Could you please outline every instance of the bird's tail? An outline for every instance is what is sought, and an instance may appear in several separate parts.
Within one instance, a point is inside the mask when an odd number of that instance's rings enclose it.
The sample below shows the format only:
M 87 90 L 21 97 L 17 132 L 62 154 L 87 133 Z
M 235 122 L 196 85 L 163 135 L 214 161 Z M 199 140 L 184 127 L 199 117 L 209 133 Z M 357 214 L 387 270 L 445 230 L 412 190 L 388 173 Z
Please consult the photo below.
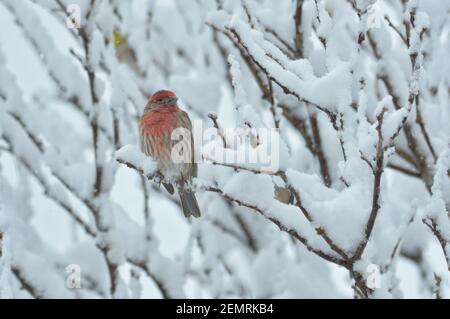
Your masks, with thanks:
M 200 211 L 195 195 L 192 191 L 188 189 L 184 189 L 180 188 L 179 191 L 183 212 L 186 218 L 192 216 L 196 217 L 200 217 Z

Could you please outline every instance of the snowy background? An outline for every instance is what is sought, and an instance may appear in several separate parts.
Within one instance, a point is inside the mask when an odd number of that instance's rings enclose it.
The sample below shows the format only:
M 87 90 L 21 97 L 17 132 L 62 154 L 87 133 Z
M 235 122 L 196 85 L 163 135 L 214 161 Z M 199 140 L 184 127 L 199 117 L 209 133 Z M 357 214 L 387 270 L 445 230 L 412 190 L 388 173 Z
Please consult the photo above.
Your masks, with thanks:
M 450 0 L 131 0 L 0 0 L 0 298 L 446 298 L 450 295 Z M 201 120 L 204 129 L 214 128 L 216 139 L 195 142 L 228 151 L 241 147 L 256 149 L 266 146 L 253 129 L 279 129 L 279 168 L 268 173 L 257 166 L 208 160 L 200 163 L 196 187 L 202 218 L 184 219 L 178 199 L 140 174 L 137 122 L 149 96 L 159 89 L 173 89 L 192 120 Z M 234 137 L 224 133 L 227 128 L 241 128 L 238 147 Z M 116 161 L 135 164 L 133 169 Z

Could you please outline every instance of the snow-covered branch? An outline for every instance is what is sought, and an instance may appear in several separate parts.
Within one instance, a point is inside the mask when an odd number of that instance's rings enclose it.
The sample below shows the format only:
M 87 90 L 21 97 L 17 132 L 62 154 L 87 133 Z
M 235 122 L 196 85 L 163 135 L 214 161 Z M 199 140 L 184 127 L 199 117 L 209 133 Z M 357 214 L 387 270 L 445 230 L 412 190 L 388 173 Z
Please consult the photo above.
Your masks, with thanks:
M 450 3 L 423 0 L 363 1 L 348 0 L 212 1 L 135 2 L 114 0 L 72 1 L 5 0 L 0 4 L 1 36 L 0 75 L 0 297 L 41 298 L 149 298 L 290 298 L 353 297 L 361 298 L 444 297 L 448 295 L 450 243 L 449 86 L 448 36 Z M 189 114 L 194 128 L 194 143 L 199 152 L 198 174 L 191 185 L 203 214 L 200 219 L 187 219 L 181 214 L 180 201 L 159 185 L 166 181 L 155 161 L 139 152 L 139 119 L 150 95 L 163 88 L 176 92 L 179 106 Z M 72 288 L 75 272 L 66 274 L 67 269 L 80 269 L 80 288 Z M 372 269 L 379 269 L 379 286 L 370 285 Z M 342 290 L 341 269 L 348 274 L 348 290 Z M 412 285 L 403 285 L 405 273 L 411 274 Z

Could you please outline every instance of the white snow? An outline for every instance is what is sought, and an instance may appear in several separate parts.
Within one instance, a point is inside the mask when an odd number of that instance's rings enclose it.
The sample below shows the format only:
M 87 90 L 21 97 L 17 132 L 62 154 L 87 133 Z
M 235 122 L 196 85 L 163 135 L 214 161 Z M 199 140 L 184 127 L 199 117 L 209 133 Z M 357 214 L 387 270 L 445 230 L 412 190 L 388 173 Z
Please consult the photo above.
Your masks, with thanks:
M 450 209 L 450 114 L 449 1 L 383 1 L 355 1 L 361 15 L 347 2 L 320 0 L 303 2 L 299 38 L 295 26 L 296 0 L 97 1 L 94 9 L 87 0 L 72 1 L 80 6 L 83 30 L 72 30 L 66 26 L 66 12 L 54 1 L 23 1 L 3 0 L 0 6 L 0 298 L 353 298 L 352 274 L 340 261 L 345 254 L 351 258 L 359 246 L 365 249 L 352 268 L 368 280 L 374 265 L 381 268 L 380 286 L 370 294 L 370 298 L 434 298 L 435 273 L 441 277 L 442 297 L 449 298 Z M 176 92 L 179 107 L 187 112 L 194 125 L 198 172 L 191 185 L 200 207 L 202 217 L 186 219 L 183 215 L 178 194 L 170 195 L 163 186 L 146 179 L 156 173 L 159 165 L 139 149 L 139 118 L 151 95 L 162 88 Z M 377 118 L 384 111 L 381 131 L 384 154 L 377 202 L 373 203 L 378 139 Z M 129 60 L 119 59 L 114 42 L 114 30 L 125 36 L 130 53 Z M 68 265 L 81 267 L 81 289 L 67 288 Z M 108 264 L 117 267 L 117 286 L 111 286 Z M 370 214 L 377 211 L 373 229 L 367 228 Z M 207 115 L 216 113 L 219 130 Z M 403 124 L 408 124 L 411 136 L 406 136 Z M 415 20 L 407 35 L 405 25 Z M 276 197 L 283 190 L 288 199 Z M 78 31 L 87 36 L 85 44 Z

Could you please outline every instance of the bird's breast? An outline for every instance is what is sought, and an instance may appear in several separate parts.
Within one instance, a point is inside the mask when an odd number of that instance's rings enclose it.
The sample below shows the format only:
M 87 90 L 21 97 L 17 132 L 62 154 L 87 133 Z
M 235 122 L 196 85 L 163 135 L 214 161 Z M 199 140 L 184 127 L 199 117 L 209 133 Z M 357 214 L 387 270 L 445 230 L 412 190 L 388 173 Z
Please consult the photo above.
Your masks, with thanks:
M 171 135 L 173 131 L 177 126 L 177 120 L 175 114 L 172 112 L 146 112 L 141 118 L 140 129 L 142 150 L 147 155 L 152 156 L 157 162 L 170 160 L 171 152 Z
M 158 136 L 169 134 L 170 135 L 172 131 L 176 128 L 177 124 L 177 119 L 174 113 L 149 112 L 148 114 L 144 114 L 141 120 L 141 127 L 145 135 Z
M 176 163 L 172 161 L 172 146 L 174 143 L 171 138 L 172 131 L 179 127 L 184 127 L 176 113 L 178 112 L 146 112 L 141 118 L 140 124 L 141 144 L 142 149 L 145 154 L 152 157 L 156 161 L 158 162 L 158 167 L 163 174 L 169 173 L 170 175 L 178 177 L 182 176 L 186 177 L 192 175 L 192 163 Z

